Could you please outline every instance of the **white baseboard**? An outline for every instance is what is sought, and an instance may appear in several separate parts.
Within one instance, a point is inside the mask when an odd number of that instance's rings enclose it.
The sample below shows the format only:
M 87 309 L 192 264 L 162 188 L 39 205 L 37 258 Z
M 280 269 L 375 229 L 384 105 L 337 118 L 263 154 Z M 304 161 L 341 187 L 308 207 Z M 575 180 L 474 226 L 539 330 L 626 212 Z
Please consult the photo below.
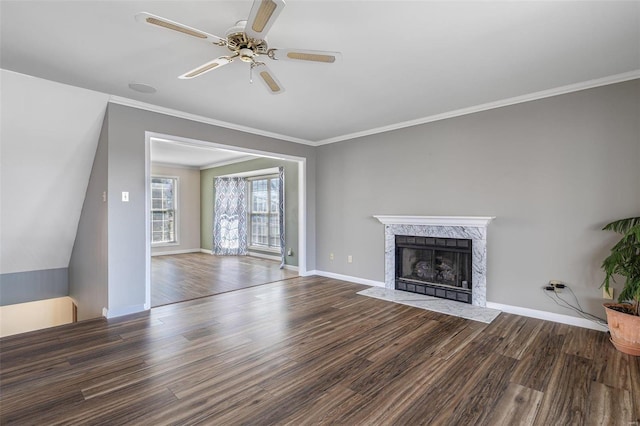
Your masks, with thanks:
M 201 252 L 201 249 L 197 248 L 199 249 L 189 249 L 179 250 L 167 251 L 155 252 L 154 254 L 153 249 L 151 255 L 152 257 L 165 255 L 174 255 L 179 254 L 196 253 Z
M 280 261 L 280 257 L 265 255 L 257 253 L 251 253 L 250 256 L 269 259 L 269 260 L 273 260 Z M 299 267 L 298 266 L 288 265 L 285 264 L 284 269 L 295 271 L 299 271 Z M 203 249 L 199 249 L 199 252 L 207 254 L 213 254 L 211 250 Z
M 317 275 L 321 276 L 350 282 L 361 284 L 378 287 L 385 287 L 385 283 L 377 281 L 356 277 L 345 275 L 330 272 L 315 270 L 307 271 L 307 273 L 303 275 L 306 276 Z
M 132 305 L 119 308 L 115 308 L 109 309 L 103 307 L 102 312 L 104 317 L 108 319 L 145 311 L 145 305 L 143 304 L 141 305 Z
M 485 307 L 499 310 L 508 313 L 555 322 L 601 331 L 608 331 L 607 327 L 603 325 L 599 325 L 589 320 L 568 315 L 539 310 L 491 302 L 487 302 Z
M 515 306 L 502 304 L 491 302 L 487 302 L 485 307 L 499 310 L 508 313 L 534 318 L 591 329 L 599 331 L 608 331 L 607 327 L 603 325 L 602 326 L 583 318 L 578 318 L 573 316 Z M 316 275 L 355 283 L 385 288 L 385 283 L 377 281 L 356 277 L 329 272 L 316 270 L 306 271 L 305 276 Z

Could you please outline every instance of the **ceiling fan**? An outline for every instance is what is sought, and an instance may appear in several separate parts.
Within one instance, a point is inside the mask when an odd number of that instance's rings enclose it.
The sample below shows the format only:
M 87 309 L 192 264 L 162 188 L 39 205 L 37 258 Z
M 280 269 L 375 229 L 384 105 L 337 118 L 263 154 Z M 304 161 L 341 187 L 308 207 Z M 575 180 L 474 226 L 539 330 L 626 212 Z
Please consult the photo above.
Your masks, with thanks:
M 297 49 L 281 49 L 269 47 L 265 37 L 285 5 L 284 0 L 254 0 L 248 19 L 239 21 L 227 31 L 225 37 L 221 37 L 145 12 L 138 13 L 135 17 L 138 22 L 182 33 L 191 36 L 220 47 L 226 47 L 232 52 L 228 55 L 220 56 L 179 76 L 180 79 L 191 79 L 199 76 L 228 64 L 237 59 L 250 64 L 250 80 L 252 80 L 253 71 L 256 67 L 258 77 L 272 94 L 279 94 L 284 92 L 284 88 L 269 68 L 261 59 L 266 58 L 273 60 L 307 61 L 325 63 L 333 63 L 341 57 L 340 52 L 321 51 Z

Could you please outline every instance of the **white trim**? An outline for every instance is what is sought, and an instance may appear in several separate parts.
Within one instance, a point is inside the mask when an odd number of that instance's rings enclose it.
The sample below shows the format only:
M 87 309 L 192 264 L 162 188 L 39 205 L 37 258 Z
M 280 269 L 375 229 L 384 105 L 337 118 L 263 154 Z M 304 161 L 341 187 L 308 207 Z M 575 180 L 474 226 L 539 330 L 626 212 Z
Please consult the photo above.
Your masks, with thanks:
M 326 139 L 315 142 L 314 146 L 319 146 L 386 132 L 433 122 L 480 112 L 503 107 L 551 97 L 622 82 L 640 78 L 640 70 L 633 70 L 633 71 L 563 86 L 491 102 L 412 120 L 389 125 Z
M 271 132 L 232 123 L 222 121 L 202 116 L 181 111 L 131 99 L 118 96 L 110 95 L 109 102 L 121 105 L 145 110 L 171 116 L 212 125 L 225 128 L 266 137 L 313 146 L 315 143 L 311 141 L 303 139 Z
M 96 93 L 104 94 L 109 97 L 107 102 L 163 114 L 171 116 L 253 134 L 311 146 L 319 146 L 414 126 L 512 105 L 546 98 L 627 81 L 640 78 L 640 68 L 631 71 L 541 91 L 460 109 L 394 124 L 315 141 L 284 135 L 222 121 L 165 107 L 155 105 L 90 89 L 84 89 Z M 4 69 L 4 71 L 33 78 L 39 78 L 30 75 Z M 78 87 L 63 83 L 58 83 L 71 87 Z
M 600 326 L 593 322 L 586 319 L 567 315 L 521 307 L 491 302 L 486 302 L 486 308 L 496 309 L 507 313 L 545 320 L 605 332 L 609 329 L 604 325 Z M 341 280 L 361 284 L 384 288 L 386 283 L 377 281 L 318 270 L 310 270 L 300 276 L 310 276 L 314 275 Z
M 145 162 L 144 166 L 145 180 L 144 190 L 145 198 L 145 280 L 145 309 L 148 310 L 151 308 L 151 257 L 152 253 L 151 246 L 151 164 L 151 139 L 147 131 L 145 133 L 144 147 L 145 151 Z M 102 316 L 107 316 L 105 311 Z
M 208 148 L 213 148 L 229 152 L 239 153 L 243 153 L 256 156 L 258 158 L 262 157 L 266 158 L 275 159 L 297 161 L 302 161 L 304 157 L 297 156 L 243 147 L 228 145 L 222 143 L 211 141 L 200 140 L 174 135 L 165 134 L 149 131 L 144 132 L 147 134 L 150 140 L 157 140 L 163 142 L 169 142 L 187 146 L 194 146 Z
M 325 271 L 313 270 L 314 271 L 309 271 L 304 275 L 301 274 L 301 276 L 307 276 L 316 275 L 329 278 L 361 284 L 366 285 L 384 288 L 386 283 L 357 277 L 340 274 Z
M 585 328 L 606 332 L 608 329 L 605 325 L 600 326 L 593 322 L 586 319 L 572 316 L 545 311 L 491 302 L 487 302 L 486 305 L 487 308 L 497 309 L 507 313 L 545 320 Z
M 268 158 L 279 159 L 294 161 L 298 163 L 299 204 L 298 209 L 298 244 L 299 264 L 298 268 L 299 274 L 306 274 L 307 258 L 306 233 L 307 215 L 306 158 L 286 154 L 282 154 L 234 146 L 159 133 L 149 131 L 145 131 L 145 229 L 145 262 L 146 266 L 145 287 L 146 295 L 144 308 L 149 310 L 151 305 L 151 270 L 150 215 L 150 171 L 151 167 L 150 158 L 150 147 L 152 138 L 177 142 L 199 146 L 210 147 L 257 155 Z M 200 248 L 200 252 L 211 254 L 212 251 Z
M 279 172 L 279 167 L 273 167 L 273 168 L 254 170 L 243 172 L 229 174 L 217 176 L 218 177 L 252 177 L 265 176 L 270 175 L 270 177 L 277 176 Z
M 152 246 L 151 244 L 152 249 L 155 248 L 160 248 L 167 247 L 178 246 L 181 244 L 178 242 L 152 242 Z
M 299 273 L 302 274 L 306 273 L 307 269 L 307 253 L 315 253 L 315 246 L 309 250 L 307 250 L 307 216 L 306 212 L 307 204 L 306 175 L 306 158 L 305 158 L 298 162 L 298 207 L 299 211 L 298 218 L 298 263 Z M 315 265 L 315 254 L 314 256 L 314 267 Z
M 103 316 L 107 318 L 107 319 L 114 318 L 135 313 L 142 312 L 148 309 L 146 305 L 131 305 L 124 307 L 111 309 L 103 308 Z
M 284 264 L 284 269 L 295 271 L 299 271 L 299 267 L 297 266 Z M 212 255 L 212 250 L 202 249 L 202 248 L 198 250 L 195 250 L 206 254 Z M 271 257 L 268 259 L 273 260 L 280 261 L 280 257 Z M 259 256 L 254 256 L 254 254 L 250 255 L 256 257 L 261 257 Z
M 221 167 L 248 161 L 256 159 L 261 157 L 250 155 L 237 158 L 213 163 L 199 167 L 200 170 L 204 170 L 208 169 Z
M 166 255 L 186 254 L 191 253 L 200 253 L 201 249 L 197 248 L 199 249 L 187 249 L 171 251 L 153 252 L 152 250 L 151 257 Z
M 171 163 L 159 162 L 151 161 L 151 166 L 174 168 L 183 169 L 196 170 L 200 170 L 200 168 L 196 166 L 192 166 L 177 164 Z
M 373 217 L 377 219 L 384 225 L 412 225 L 435 226 L 455 226 L 478 227 L 486 227 L 496 216 L 418 216 L 374 215 Z

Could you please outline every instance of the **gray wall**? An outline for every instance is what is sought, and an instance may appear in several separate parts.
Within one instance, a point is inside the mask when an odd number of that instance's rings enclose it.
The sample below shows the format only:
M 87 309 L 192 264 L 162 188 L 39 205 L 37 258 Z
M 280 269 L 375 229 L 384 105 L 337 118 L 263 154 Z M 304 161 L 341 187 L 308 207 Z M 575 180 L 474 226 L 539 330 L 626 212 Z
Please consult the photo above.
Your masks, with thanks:
M 315 252 L 315 226 L 313 213 L 315 209 L 315 148 L 307 146 L 224 128 L 111 103 L 108 108 L 109 122 L 108 182 L 108 237 L 109 281 L 108 288 L 109 312 L 123 313 L 138 310 L 145 300 L 145 131 L 253 149 L 271 153 L 289 155 L 306 158 L 307 172 L 307 262 L 310 269 L 314 268 Z M 124 203 L 119 200 L 122 191 L 130 192 L 130 202 Z
M 177 190 L 178 198 L 177 220 L 178 224 L 178 244 L 152 246 L 152 255 L 170 252 L 192 250 L 200 251 L 200 245 L 200 172 L 199 168 L 193 168 L 160 164 L 152 164 L 151 171 L 152 176 L 173 177 L 178 177 L 178 186 Z
M 108 307 L 108 274 L 107 203 L 103 199 L 103 193 L 107 191 L 108 143 L 108 109 L 103 123 L 86 192 L 69 264 L 69 294 L 74 300 L 77 306 L 79 320 L 94 318 L 102 315 L 102 308 Z
M 571 313 L 557 306 L 542 293 L 540 287 L 553 278 L 567 282 L 576 293 L 583 306 L 594 314 L 602 315 L 600 285 L 603 275 L 598 266 L 617 237 L 599 229 L 611 220 L 640 214 L 640 80 L 627 82 L 521 104 L 319 147 L 317 178 L 317 269 L 384 282 L 384 248 L 383 225 L 370 216 L 378 214 L 421 215 L 484 215 L 498 217 L 488 228 L 488 266 L 487 301 L 566 314 Z M 353 264 L 346 263 L 348 254 L 353 256 Z M 329 261 L 329 252 L 335 253 L 335 260 Z
M 69 293 L 69 285 L 68 268 L 53 269 L 19 272 L 14 273 L 0 274 L 0 306 L 8 305 L 67 296 Z
M 284 167 L 285 181 L 285 236 L 286 248 L 292 248 L 293 256 L 286 256 L 285 263 L 289 265 L 298 266 L 298 162 L 265 158 L 257 159 L 201 171 L 201 193 L 202 207 L 201 216 L 202 224 L 201 247 L 208 250 L 212 249 L 214 195 L 214 177 L 237 173 L 283 166 Z

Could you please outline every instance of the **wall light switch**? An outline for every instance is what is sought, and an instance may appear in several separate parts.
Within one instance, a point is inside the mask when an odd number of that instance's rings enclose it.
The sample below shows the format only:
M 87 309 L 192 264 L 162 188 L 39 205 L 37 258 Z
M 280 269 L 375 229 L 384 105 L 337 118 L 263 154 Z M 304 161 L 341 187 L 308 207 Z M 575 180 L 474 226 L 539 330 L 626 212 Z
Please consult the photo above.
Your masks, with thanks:
M 348 260 L 347 258 L 348 263 L 352 263 L 353 261 L 352 255 L 348 255 Z
M 607 291 L 603 286 L 603 299 L 607 299 L 612 300 L 614 297 L 614 289 L 611 287 L 610 286 L 608 293 Z
M 122 202 L 129 202 L 129 192 L 124 192 L 123 190 L 122 195 Z

